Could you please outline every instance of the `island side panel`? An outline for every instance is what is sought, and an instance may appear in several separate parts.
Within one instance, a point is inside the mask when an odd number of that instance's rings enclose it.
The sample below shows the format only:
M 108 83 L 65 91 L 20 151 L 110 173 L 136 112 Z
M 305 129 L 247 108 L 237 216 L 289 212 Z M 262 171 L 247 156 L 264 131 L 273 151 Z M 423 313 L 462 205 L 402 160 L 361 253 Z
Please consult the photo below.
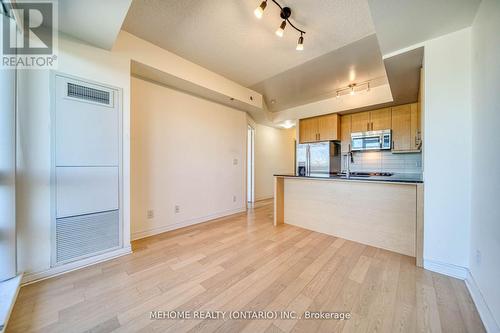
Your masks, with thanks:
M 284 223 L 339 237 L 415 257 L 416 253 L 416 220 L 417 216 L 416 191 L 416 184 L 398 184 L 371 182 L 317 180 L 285 178 L 284 191 Z
M 275 181 L 274 192 L 274 226 L 285 223 L 284 222 L 284 178 L 282 177 L 274 177 Z
M 417 216 L 416 221 L 417 225 L 416 242 L 416 265 L 419 267 L 423 267 L 423 249 L 424 239 L 423 241 L 424 235 L 424 184 L 417 184 L 416 188 L 417 206 L 417 212 L 416 210 Z

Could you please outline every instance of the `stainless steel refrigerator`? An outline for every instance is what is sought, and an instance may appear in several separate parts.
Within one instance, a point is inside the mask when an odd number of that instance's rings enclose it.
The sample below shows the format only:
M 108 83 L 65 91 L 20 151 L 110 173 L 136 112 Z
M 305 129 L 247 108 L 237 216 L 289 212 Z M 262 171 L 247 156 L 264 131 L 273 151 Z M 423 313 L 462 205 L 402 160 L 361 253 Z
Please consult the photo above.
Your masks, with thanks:
M 297 174 L 304 173 L 305 170 L 305 175 L 318 174 L 335 174 L 341 172 L 341 151 L 339 142 L 331 141 L 324 142 L 320 142 L 308 144 L 297 144 L 296 149 L 296 170 Z

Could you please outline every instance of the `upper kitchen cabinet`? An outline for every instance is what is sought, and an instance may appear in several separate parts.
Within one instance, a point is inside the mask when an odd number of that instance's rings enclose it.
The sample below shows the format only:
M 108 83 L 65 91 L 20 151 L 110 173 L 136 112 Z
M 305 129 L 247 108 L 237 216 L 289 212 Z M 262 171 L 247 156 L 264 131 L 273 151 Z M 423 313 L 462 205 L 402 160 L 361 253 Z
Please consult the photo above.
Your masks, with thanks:
M 350 151 L 351 137 L 351 121 L 352 115 L 342 115 L 341 118 L 341 153 L 345 153 Z
M 370 117 L 370 112 L 362 112 L 358 113 L 352 114 L 351 121 L 351 132 L 362 132 L 369 131 Z
M 322 141 L 331 141 L 340 140 L 340 125 L 339 116 L 336 114 L 331 114 L 329 115 L 322 116 L 311 118 L 301 119 L 299 123 L 299 143 L 306 143 Z
M 318 123 L 316 119 L 317 118 L 309 118 L 305 119 L 301 119 L 299 122 L 299 142 L 302 143 L 308 143 L 318 141 Z
M 375 111 L 370 111 L 370 130 L 374 131 L 377 130 L 383 130 L 390 129 L 391 127 L 391 109 L 389 108 L 383 108 L 385 109 L 373 110 Z
M 352 125 L 351 132 L 362 132 L 369 131 L 390 129 L 391 125 L 391 108 L 383 108 L 385 109 L 373 110 L 374 111 L 356 113 L 352 115 Z
M 393 152 L 408 152 L 419 151 L 421 146 L 420 121 L 420 114 L 417 102 L 412 104 L 403 105 L 391 108 L 392 118 L 392 126 Z

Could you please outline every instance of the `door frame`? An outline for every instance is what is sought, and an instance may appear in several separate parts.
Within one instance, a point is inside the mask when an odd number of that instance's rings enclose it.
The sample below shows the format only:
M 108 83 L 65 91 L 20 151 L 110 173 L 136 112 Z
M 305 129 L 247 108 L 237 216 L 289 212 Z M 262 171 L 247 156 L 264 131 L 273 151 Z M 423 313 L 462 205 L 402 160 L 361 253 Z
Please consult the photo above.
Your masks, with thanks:
M 247 158 L 246 169 L 246 201 L 247 205 L 255 203 L 255 129 L 251 124 L 247 124 L 247 147 L 246 151 L 247 153 L 246 160 Z

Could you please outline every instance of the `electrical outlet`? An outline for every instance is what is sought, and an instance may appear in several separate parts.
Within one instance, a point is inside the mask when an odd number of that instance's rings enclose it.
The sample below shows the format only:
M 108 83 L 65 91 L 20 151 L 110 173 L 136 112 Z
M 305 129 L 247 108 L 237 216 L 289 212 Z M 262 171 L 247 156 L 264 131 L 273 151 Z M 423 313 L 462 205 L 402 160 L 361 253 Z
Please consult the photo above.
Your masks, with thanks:
M 237 196 L 233 195 L 233 202 L 236 202 L 236 197 Z
M 154 210 L 148 210 L 147 213 L 147 218 L 150 219 L 154 218 Z
M 476 250 L 476 263 L 478 266 L 481 265 L 482 257 L 481 251 L 480 250 Z
M 233 165 L 238 165 L 238 160 L 239 159 L 235 158 L 233 160 Z
M 179 205 L 175 205 L 174 210 L 175 208 L 175 213 L 180 213 L 180 206 Z

